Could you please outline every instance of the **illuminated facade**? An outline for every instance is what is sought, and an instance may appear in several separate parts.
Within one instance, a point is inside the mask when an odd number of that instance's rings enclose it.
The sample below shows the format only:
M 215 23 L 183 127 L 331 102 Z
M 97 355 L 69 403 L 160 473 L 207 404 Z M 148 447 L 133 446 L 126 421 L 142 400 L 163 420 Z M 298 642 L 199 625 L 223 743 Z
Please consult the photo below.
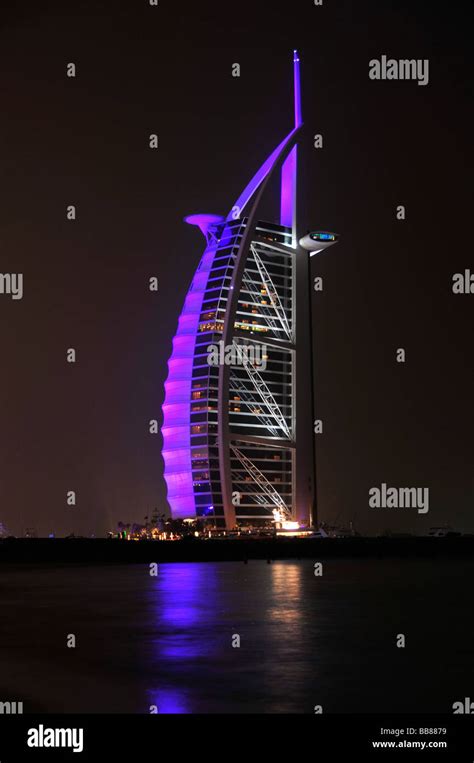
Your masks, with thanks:
M 225 219 L 217 215 L 192 215 L 185 220 L 199 227 L 206 240 L 206 248 L 189 289 L 174 338 L 163 408 L 163 454 L 168 495 L 173 518 L 208 517 L 218 526 L 257 525 L 277 519 L 298 521 L 302 526 L 311 524 L 315 493 L 312 396 L 312 349 L 310 325 L 310 256 L 335 242 L 336 234 L 316 233 L 297 241 L 297 142 L 302 127 L 300 93 L 299 58 L 295 51 L 294 62 L 295 125 L 254 176 Z M 258 216 L 262 197 L 269 181 L 279 173 L 281 184 L 279 223 L 261 221 Z

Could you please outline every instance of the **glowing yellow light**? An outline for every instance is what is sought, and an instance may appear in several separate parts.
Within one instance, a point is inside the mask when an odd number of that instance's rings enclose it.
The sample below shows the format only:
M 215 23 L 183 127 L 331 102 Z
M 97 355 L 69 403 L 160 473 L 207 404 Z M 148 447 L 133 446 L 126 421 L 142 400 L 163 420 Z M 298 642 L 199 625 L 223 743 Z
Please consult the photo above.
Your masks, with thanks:
M 282 529 L 287 530 L 298 530 L 299 528 L 299 523 L 296 521 L 292 521 L 286 520 L 282 522 Z

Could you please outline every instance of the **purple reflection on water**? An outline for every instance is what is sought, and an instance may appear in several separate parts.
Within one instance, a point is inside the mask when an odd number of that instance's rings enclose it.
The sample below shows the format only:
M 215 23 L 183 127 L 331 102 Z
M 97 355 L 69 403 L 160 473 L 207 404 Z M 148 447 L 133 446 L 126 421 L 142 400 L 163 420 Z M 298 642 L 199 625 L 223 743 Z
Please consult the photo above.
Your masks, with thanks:
M 175 690 L 170 688 L 170 689 L 151 690 L 149 693 L 150 701 L 150 705 L 156 705 L 157 711 L 160 714 L 182 714 L 190 712 L 189 707 L 186 702 L 184 696 Z
M 186 689 L 181 693 L 179 689 L 179 678 L 186 679 L 189 666 L 194 670 L 201 663 L 206 663 L 219 650 L 217 629 L 211 627 L 215 624 L 217 585 L 215 565 L 197 564 L 170 564 L 159 566 L 158 577 L 153 579 L 153 586 L 151 590 L 151 608 L 158 632 L 152 643 L 152 658 L 159 674 L 161 664 L 174 665 L 174 679 L 173 686 L 164 685 L 149 692 L 151 698 L 150 703 L 157 705 L 159 713 L 183 713 L 190 712 L 186 699 Z

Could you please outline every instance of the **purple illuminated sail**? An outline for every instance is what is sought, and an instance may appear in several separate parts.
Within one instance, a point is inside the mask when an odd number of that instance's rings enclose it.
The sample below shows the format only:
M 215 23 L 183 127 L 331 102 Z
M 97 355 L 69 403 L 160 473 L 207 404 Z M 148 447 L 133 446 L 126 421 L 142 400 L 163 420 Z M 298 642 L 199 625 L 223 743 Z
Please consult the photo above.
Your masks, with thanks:
M 205 368 L 204 354 L 207 341 L 217 341 L 222 334 L 223 321 L 222 315 L 226 308 L 235 259 L 245 224 L 244 210 L 272 170 L 278 171 L 278 165 L 295 141 L 295 136 L 301 125 L 299 59 L 295 50 L 294 56 L 295 122 L 294 127 L 265 161 L 242 192 L 225 219 L 218 215 L 200 214 L 188 216 L 186 222 L 198 226 L 206 239 L 207 246 L 188 292 L 173 342 L 173 349 L 169 361 L 163 408 L 163 455 L 169 503 L 174 518 L 185 518 L 212 514 L 215 502 L 210 487 L 208 495 L 206 485 L 212 482 L 211 474 L 215 457 L 211 453 L 216 444 L 214 418 L 216 408 L 212 390 L 212 371 L 208 372 L 207 383 L 202 385 L 196 382 L 196 367 Z M 281 225 L 275 234 L 287 248 L 294 247 L 296 219 L 296 145 L 281 166 Z M 273 309 L 268 298 L 264 299 L 260 288 L 258 295 L 269 326 L 275 328 L 275 319 L 269 314 Z M 263 235 L 268 236 L 268 230 L 263 230 Z M 216 307 L 207 307 L 215 302 Z M 244 319 L 241 328 L 248 322 Z M 276 258 L 287 255 L 276 254 Z

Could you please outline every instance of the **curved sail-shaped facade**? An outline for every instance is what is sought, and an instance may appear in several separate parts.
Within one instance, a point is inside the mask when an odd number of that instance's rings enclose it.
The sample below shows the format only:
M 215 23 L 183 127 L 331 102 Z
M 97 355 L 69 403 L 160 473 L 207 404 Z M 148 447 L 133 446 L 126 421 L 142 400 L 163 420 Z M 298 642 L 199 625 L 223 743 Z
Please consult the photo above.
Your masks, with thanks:
M 202 310 L 209 277 L 217 248 L 216 243 L 210 242 L 204 253 L 187 295 L 179 320 L 177 332 L 173 340 L 173 351 L 168 363 L 168 377 L 165 383 L 165 399 L 163 407 L 163 420 L 162 431 L 164 446 L 162 452 L 165 464 L 165 477 L 172 514 L 175 518 L 183 518 L 195 516 L 195 499 L 193 471 L 193 460 L 191 422 L 192 401 L 199 398 L 193 387 L 193 368 L 195 360 L 196 339 L 200 332 Z
M 225 218 L 214 215 L 194 215 L 186 220 L 198 226 L 206 238 L 206 247 L 189 289 L 174 338 L 163 408 L 163 454 L 168 497 L 173 517 L 207 517 L 230 529 L 239 524 L 253 525 L 290 519 L 309 525 L 314 501 L 314 472 L 310 326 L 309 301 L 309 253 L 296 242 L 296 188 L 297 141 L 302 126 L 299 78 L 299 58 L 294 54 L 295 126 L 259 169 Z M 265 187 L 279 173 L 281 180 L 281 204 L 278 223 L 258 219 Z

